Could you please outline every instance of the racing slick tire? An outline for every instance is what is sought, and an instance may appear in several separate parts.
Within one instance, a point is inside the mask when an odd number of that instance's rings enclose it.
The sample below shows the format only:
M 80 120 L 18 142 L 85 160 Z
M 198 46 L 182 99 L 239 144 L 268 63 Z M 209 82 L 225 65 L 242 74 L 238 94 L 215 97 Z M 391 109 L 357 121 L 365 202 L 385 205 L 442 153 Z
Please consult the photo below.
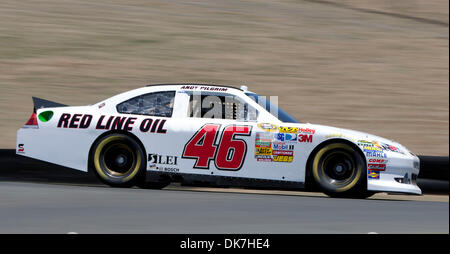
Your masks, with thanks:
M 373 192 L 367 192 L 367 172 L 365 159 L 357 150 L 347 143 L 332 143 L 320 148 L 315 155 L 312 162 L 312 174 L 315 182 L 321 189 L 324 193 L 331 197 L 344 198 L 366 198 L 374 194 Z
M 101 138 L 93 145 L 91 160 L 91 168 L 99 179 L 104 183 L 113 187 L 131 187 L 137 184 L 144 182 L 145 178 L 146 165 L 145 154 L 138 142 L 132 138 L 130 136 L 118 133 L 112 133 Z

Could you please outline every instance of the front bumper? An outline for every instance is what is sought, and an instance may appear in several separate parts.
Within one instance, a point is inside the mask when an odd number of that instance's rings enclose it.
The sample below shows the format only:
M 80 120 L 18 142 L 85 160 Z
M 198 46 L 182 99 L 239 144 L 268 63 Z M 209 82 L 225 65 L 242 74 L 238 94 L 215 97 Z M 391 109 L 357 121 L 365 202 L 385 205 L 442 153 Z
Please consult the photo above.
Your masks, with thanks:
M 416 181 L 420 170 L 420 164 L 419 159 L 417 156 L 410 154 L 405 155 L 399 153 L 391 152 L 386 155 L 388 156 L 385 170 L 372 172 L 368 169 L 368 177 L 367 186 L 369 191 L 403 193 L 421 195 L 422 191 L 417 185 Z

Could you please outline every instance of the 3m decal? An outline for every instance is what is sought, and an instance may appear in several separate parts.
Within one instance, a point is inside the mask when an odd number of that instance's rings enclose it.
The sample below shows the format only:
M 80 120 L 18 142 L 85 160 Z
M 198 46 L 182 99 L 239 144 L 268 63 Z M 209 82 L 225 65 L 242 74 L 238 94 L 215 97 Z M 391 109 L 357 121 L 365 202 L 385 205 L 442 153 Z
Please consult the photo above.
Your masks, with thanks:
M 311 143 L 313 138 L 313 135 L 303 134 L 299 134 L 298 137 L 298 141 L 301 142 Z
M 194 135 L 186 144 L 184 148 L 182 158 L 191 159 L 195 159 L 194 168 L 205 169 L 209 169 L 209 164 L 211 160 L 215 160 L 215 166 L 220 170 L 227 170 L 238 171 L 243 165 L 247 151 L 247 145 L 244 140 L 236 138 L 236 136 L 251 136 L 251 126 L 240 126 L 232 125 L 225 127 L 222 134 L 218 145 L 215 144 L 220 126 L 219 124 L 206 124 L 198 131 Z

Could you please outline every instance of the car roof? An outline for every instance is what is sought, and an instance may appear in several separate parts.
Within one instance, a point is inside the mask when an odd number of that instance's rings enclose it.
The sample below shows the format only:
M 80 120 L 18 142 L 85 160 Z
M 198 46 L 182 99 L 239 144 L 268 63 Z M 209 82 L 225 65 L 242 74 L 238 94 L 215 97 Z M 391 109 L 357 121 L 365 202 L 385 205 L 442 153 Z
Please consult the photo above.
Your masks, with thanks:
M 188 86 L 207 86 L 218 87 L 222 87 L 236 89 L 242 91 L 243 91 L 242 89 L 234 86 L 226 85 L 211 84 L 197 83 L 162 83 L 160 84 L 152 84 L 146 85 L 146 87 L 155 86 L 170 86 L 168 85 L 181 86 L 185 85 Z

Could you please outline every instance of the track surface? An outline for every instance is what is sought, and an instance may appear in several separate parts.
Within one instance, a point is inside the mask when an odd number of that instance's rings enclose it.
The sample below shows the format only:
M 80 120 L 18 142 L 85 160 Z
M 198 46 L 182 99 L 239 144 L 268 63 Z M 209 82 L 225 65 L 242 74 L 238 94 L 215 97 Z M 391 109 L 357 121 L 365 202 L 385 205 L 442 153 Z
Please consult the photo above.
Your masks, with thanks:
M 4 181 L 0 183 L 0 233 L 66 233 L 70 232 L 85 233 L 269 233 L 364 233 L 372 232 L 383 233 L 449 233 L 449 213 L 448 196 L 444 196 L 442 202 L 401 200 L 392 196 L 391 200 L 372 199 L 368 200 L 336 199 L 312 195 L 286 195 L 274 193 L 267 195 L 259 193 L 228 193 L 206 189 L 199 191 L 180 188 L 170 188 L 162 190 L 122 189 L 110 188 L 97 185 L 92 186 L 13 182 Z

